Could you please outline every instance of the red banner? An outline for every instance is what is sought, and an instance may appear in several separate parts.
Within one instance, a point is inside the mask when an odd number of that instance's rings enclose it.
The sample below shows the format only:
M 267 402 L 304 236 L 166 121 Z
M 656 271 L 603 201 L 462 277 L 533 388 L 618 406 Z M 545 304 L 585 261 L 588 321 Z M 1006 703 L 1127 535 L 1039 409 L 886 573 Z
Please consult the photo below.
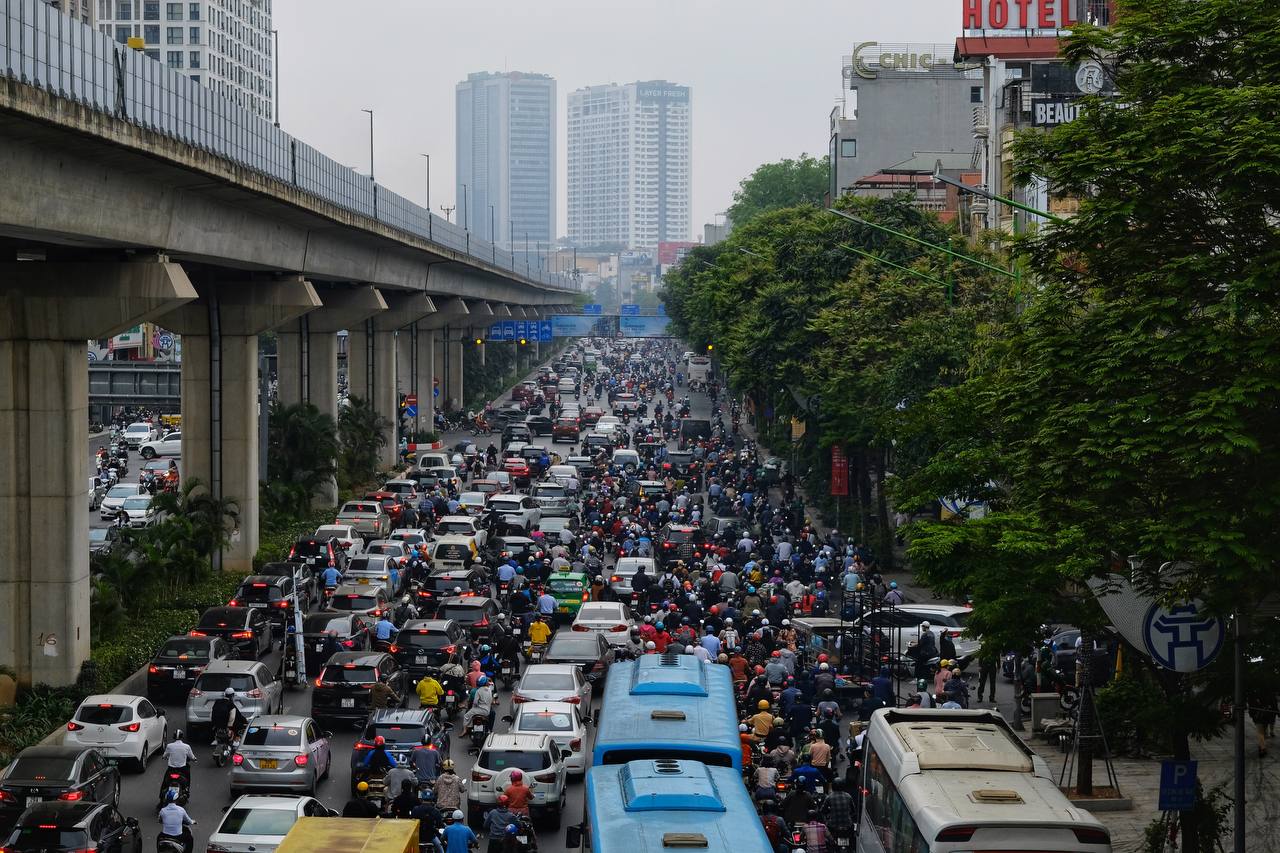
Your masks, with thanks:
M 842 445 L 836 444 L 831 447 L 831 461 L 830 494 L 834 496 L 845 496 L 849 495 L 848 486 L 848 462 Z

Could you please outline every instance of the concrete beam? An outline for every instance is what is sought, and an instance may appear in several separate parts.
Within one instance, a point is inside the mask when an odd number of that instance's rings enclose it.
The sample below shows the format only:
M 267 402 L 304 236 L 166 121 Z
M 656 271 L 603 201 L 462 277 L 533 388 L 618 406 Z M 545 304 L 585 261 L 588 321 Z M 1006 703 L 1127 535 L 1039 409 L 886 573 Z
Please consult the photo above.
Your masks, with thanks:
M 516 316 L 512 307 L 506 303 L 498 303 L 494 308 L 494 316 L 499 320 Z
M 436 313 L 421 321 L 421 327 L 437 330 L 466 321 L 471 312 L 465 300 L 455 297 L 437 297 L 434 301 L 437 309 Z
M 431 297 L 422 292 L 405 292 L 382 290 L 381 294 L 387 306 L 387 311 L 378 314 L 373 317 L 374 327 L 379 330 L 394 331 L 413 324 L 435 313 L 437 309 Z
M 90 651 L 90 583 L 88 553 L 82 542 L 89 523 L 86 479 L 89 474 L 87 339 L 113 334 L 165 313 L 197 296 L 182 267 L 160 259 L 119 263 L 28 262 L 0 264 L 0 493 L 0 663 L 13 668 L 22 684 L 45 683 L 61 686 L 73 683 Z

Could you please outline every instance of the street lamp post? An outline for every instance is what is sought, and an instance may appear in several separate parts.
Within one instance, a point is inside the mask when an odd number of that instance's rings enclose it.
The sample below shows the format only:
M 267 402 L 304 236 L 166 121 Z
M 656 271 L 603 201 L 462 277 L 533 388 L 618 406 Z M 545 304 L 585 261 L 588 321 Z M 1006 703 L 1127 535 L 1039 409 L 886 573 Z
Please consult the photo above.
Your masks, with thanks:
M 275 126 L 280 127 L 279 113 L 280 109 L 279 82 L 279 61 L 278 38 L 278 30 L 272 29 L 273 45 L 273 60 L 274 68 L 273 72 L 274 80 L 274 106 Z
M 460 216 L 465 231 L 469 232 L 469 214 L 468 191 L 468 185 L 464 182 L 462 185 L 464 191 Z
M 440 207 L 441 210 L 446 213 L 447 223 L 451 223 L 451 216 L 452 212 L 456 209 L 456 205 L 454 206 L 450 206 L 442 204 Z
M 370 178 L 371 182 L 375 180 L 374 173 L 374 110 L 370 109 L 361 110 L 369 115 L 369 146 Z
M 960 191 L 998 202 L 1034 215 L 1042 217 L 1054 223 L 1061 223 L 1065 221 L 1060 217 L 1002 196 L 997 195 L 981 188 L 970 186 L 962 182 L 936 171 L 933 176 L 935 180 L 956 188 Z
M 496 264 L 496 245 L 497 245 L 495 229 L 495 210 L 494 205 L 490 204 L 489 206 L 490 214 L 490 236 L 492 251 L 492 258 L 494 263 Z

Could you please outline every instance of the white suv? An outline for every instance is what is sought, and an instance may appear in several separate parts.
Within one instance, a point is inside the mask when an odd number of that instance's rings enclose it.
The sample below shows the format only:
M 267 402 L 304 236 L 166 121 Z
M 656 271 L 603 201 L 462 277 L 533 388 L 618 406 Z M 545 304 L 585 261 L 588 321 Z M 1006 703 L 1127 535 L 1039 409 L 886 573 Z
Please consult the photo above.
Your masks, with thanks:
M 564 804 L 567 773 L 564 753 L 549 734 L 490 734 L 474 765 L 468 790 L 468 823 L 478 824 L 485 812 L 496 804 L 498 794 L 510 784 L 512 770 L 520 769 L 524 783 L 533 790 L 533 799 L 530 804 L 530 815 L 533 820 L 543 819 L 553 829 L 559 829 Z
M 970 608 L 962 606 L 934 604 L 904 604 L 897 607 L 901 613 L 910 615 L 918 622 L 928 621 L 932 632 L 940 647 L 941 634 L 945 631 L 949 633 L 955 646 L 957 663 L 962 669 L 967 668 L 977 655 L 981 647 L 981 639 L 966 633 L 967 621 L 972 612 Z

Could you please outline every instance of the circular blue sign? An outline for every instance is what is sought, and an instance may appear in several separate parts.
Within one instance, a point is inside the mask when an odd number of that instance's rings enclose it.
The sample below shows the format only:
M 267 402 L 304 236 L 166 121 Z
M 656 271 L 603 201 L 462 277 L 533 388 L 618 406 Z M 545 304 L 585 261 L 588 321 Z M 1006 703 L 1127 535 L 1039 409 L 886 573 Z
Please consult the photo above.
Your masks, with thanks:
M 1164 668 L 1183 673 L 1195 672 L 1208 666 L 1220 653 L 1227 630 L 1222 619 L 1204 612 L 1203 602 L 1192 601 L 1168 607 L 1153 602 L 1143 621 L 1143 638 L 1147 651 L 1156 662 Z

